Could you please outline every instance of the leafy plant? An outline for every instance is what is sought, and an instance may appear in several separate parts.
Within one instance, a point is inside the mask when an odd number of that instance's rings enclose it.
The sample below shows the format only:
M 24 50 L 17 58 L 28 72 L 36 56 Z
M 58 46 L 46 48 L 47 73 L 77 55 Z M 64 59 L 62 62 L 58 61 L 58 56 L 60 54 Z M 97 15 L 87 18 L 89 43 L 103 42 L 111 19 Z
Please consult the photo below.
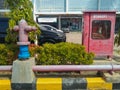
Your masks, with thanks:
M 119 30 L 115 37 L 114 44 L 116 44 L 118 47 L 120 44 L 120 30 Z
M 7 56 L 6 58 L 8 50 L 7 49 L 4 44 L 1 44 L 0 47 L 0 65 L 3 64 L 1 65 L 7 64 Z
M 85 51 L 85 47 L 81 45 L 77 44 L 69 43 L 59 43 L 57 44 L 44 44 L 43 47 L 39 46 L 41 47 L 36 46 L 38 47 L 31 47 L 30 50 L 31 55 L 35 55 L 36 54 L 38 55 L 36 59 L 37 60 L 37 64 L 46 65 L 59 65 L 63 64 L 61 65 L 68 64 L 92 64 L 93 62 L 94 54 L 92 53 L 88 53 Z M 34 54 L 33 53 L 34 52 Z
M 88 53 L 85 51 L 85 47 L 81 45 L 77 44 L 69 43 L 67 43 L 63 42 L 65 43 L 51 44 L 45 44 L 42 46 L 30 45 L 29 48 L 30 53 L 33 58 L 37 53 L 36 62 L 37 64 L 44 65 L 63 65 L 76 64 L 74 65 L 83 64 L 92 64 L 93 62 L 94 54 L 92 53 Z M 16 60 L 19 52 L 19 49 L 17 45 L 15 44 L 0 44 L 0 65 L 4 65 L 8 64 L 6 65 L 12 64 L 13 61 Z
M 11 11 L 9 15 L 10 19 L 9 22 L 9 29 L 7 30 L 7 34 L 8 33 L 6 37 L 6 41 L 10 43 L 13 42 L 14 44 L 17 40 L 17 34 L 14 32 L 13 34 L 13 27 L 16 25 L 18 25 L 18 23 L 21 19 L 25 19 L 27 21 L 28 25 L 36 26 L 38 29 L 36 32 L 31 32 L 30 31 L 29 36 L 31 40 L 35 40 L 35 35 L 39 35 L 40 33 L 40 31 L 36 23 L 34 22 L 33 17 L 33 11 L 32 13 L 33 6 L 31 1 L 29 0 L 6 0 L 6 4 L 9 8 Z
M 9 65 L 7 64 L 12 64 L 13 60 L 17 59 L 18 53 L 18 46 L 14 44 L 8 44 L 10 45 L 6 44 L 0 44 L 0 65 L 7 65 L 5 64 Z

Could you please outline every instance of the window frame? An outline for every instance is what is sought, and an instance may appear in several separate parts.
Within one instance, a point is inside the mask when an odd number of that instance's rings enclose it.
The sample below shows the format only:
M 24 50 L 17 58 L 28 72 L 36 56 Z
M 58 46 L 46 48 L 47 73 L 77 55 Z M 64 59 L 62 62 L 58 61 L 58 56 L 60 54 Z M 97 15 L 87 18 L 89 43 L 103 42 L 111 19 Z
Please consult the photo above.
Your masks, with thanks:
M 111 36 L 111 25 L 112 24 L 110 20 L 94 20 L 92 21 L 92 25 L 91 26 L 93 27 L 91 28 L 92 30 L 91 30 L 91 38 L 95 40 L 106 40 L 106 39 L 110 39 Z M 106 26 L 107 29 L 105 29 L 105 23 L 107 26 Z M 94 22 L 99 22 L 96 24 Z M 95 32 L 95 29 L 96 29 L 96 32 Z M 100 33 L 101 30 L 101 33 Z M 100 24 L 102 24 L 100 25 Z M 95 27 L 97 27 L 95 28 Z

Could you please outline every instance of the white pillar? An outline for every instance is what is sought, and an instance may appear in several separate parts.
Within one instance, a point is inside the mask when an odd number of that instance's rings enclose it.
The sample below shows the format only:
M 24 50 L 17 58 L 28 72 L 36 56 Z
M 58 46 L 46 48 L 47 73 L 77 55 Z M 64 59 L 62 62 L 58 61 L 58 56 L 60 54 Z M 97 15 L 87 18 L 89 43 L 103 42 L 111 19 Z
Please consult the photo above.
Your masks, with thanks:
M 36 23 L 36 0 L 33 0 L 33 18 Z
M 68 4 L 68 0 L 66 0 L 66 12 L 68 12 L 69 5 Z
M 61 28 L 61 16 L 58 16 L 58 26 L 60 30 Z
M 100 0 L 98 0 L 98 12 L 100 9 Z

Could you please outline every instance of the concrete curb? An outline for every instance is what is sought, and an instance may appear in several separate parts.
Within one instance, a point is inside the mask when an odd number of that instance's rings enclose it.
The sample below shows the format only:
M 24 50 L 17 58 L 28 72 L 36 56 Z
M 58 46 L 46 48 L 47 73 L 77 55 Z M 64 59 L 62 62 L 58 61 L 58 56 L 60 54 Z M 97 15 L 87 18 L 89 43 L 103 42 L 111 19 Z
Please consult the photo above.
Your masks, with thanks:
M 97 78 L 38 78 L 36 84 L 37 90 L 113 90 L 117 88 L 118 87 L 112 87 L 113 85 L 112 83 L 106 82 L 105 82 L 103 78 L 95 77 Z
M 11 85 L 11 81 L 8 79 L 0 79 L 0 90 L 12 90 Z
M 99 77 L 95 77 L 93 78 L 37 78 L 37 80 L 30 85 L 29 85 L 31 88 L 31 90 L 120 90 L 120 83 L 118 83 L 106 82 L 103 78 Z M 12 85 L 11 80 L 7 79 L 1 79 L 0 82 L 0 90 L 12 90 Z M 24 89 L 21 88 L 21 90 L 27 90 L 28 90 L 28 89 L 27 85 L 23 83 L 24 87 L 25 85 Z M 18 88 L 19 90 L 19 86 L 18 84 Z

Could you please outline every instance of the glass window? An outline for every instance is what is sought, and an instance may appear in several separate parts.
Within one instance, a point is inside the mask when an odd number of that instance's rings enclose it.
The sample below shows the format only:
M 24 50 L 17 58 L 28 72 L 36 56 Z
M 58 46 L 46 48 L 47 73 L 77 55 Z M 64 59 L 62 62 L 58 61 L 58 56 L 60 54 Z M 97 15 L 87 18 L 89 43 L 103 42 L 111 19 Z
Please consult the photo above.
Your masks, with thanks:
M 43 26 L 40 26 L 40 29 L 45 30 L 46 30 L 48 29 Z
M 92 38 L 93 39 L 109 39 L 110 38 L 111 28 L 111 21 L 107 20 L 95 20 L 93 21 L 92 22 L 92 36 L 91 34 Z
M 114 10 L 112 11 L 116 10 L 114 11 L 120 11 L 120 0 L 100 0 L 100 10 Z
M 115 30 L 115 34 L 119 32 L 118 31 L 120 30 L 120 17 L 116 17 Z
M 56 31 L 57 29 L 49 25 L 40 25 L 40 28 L 44 30 L 47 30 Z
M 81 23 L 82 19 L 78 17 L 71 17 L 69 18 L 61 18 L 61 29 L 65 31 L 67 30 L 68 31 L 80 31 L 81 29 Z
M 39 12 L 64 12 L 66 8 L 65 9 L 66 2 L 65 4 L 65 0 L 36 0 L 35 4 L 36 6 L 36 11 Z
M 44 27 L 48 29 L 46 30 L 52 30 L 56 31 L 56 29 L 50 26 L 45 26 Z
M 98 1 L 96 0 L 68 0 L 68 11 L 71 12 L 78 12 L 88 10 L 97 10 L 98 9 L 97 4 L 98 6 Z

